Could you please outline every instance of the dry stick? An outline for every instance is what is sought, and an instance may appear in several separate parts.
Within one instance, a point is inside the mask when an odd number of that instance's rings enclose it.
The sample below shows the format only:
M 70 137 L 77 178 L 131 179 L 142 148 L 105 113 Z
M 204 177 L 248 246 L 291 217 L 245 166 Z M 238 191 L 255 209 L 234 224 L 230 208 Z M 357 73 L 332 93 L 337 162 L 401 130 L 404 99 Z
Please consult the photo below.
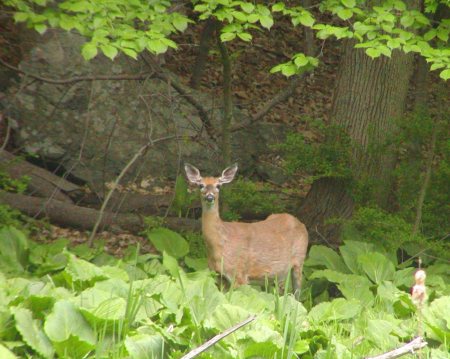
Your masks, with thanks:
M 191 359 L 197 356 L 227 336 L 256 319 L 256 316 L 250 316 L 249 318 L 228 329 L 222 333 L 217 335 L 195 349 L 191 351 L 180 359 Z
M 117 177 L 107 195 L 99 211 L 99 216 L 91 233 L 88 241 L 88 245 L 92 248 L 94 238 L 96 234 L 103 217 L 103 214 L 113 194 L 119 183 L 123 177 L 130 168 L 137 160 L 140 157 L 144 154 L 147 149 L 156 143 L 159 142 L 174 138 L 175 136 L 169 136 L 155 140 L 150 140 L 150 142 L 142 146 L 133 157 L 126 165 L 121 172 Z
M 365 359 L 389 359 L 396 358 L 402 356 L 406 354 L 412 353 L 416 350 L 418 350 L 426 346 L 427 342 L 424 341 L 422 337 L 417 337 L 410 342 L 396 349 L 380 355 L 373 357 L 368 357 Z
M 143 80 L 147 78 L 152 76 L 154 74 L 148 73 L 142 73 L 135 75 L 129 74 L 109 75 L 87 76 L 77 76 L 65 79 L 55 79 L 43 77 L 23 70 L 19 68 L 9 64 L 1 59 L 0 60 L 0 65 L 34 79 L 44 82 L 59 85 L 69 84 L 71 83 L 83 81 L 92 81 L 101 80 L 105 81 L 110 80 Z

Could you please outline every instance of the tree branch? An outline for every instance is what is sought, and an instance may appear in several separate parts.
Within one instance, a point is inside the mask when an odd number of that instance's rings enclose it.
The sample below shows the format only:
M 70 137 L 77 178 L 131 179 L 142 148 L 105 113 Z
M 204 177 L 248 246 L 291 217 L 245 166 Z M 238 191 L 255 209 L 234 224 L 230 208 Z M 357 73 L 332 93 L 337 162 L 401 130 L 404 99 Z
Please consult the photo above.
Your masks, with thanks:
M 7 63 L 0 58 L 0 65 L 29 77 L 40 81 L 57 85 L 64 85 L 84 81 L 94 81 L 101 80 L 99 81 L 118 80 L 143 80 L 147 78 L 151 77 L 155 74 L 149 73 L 142 73 L 134 75 L 132 74 L 107 75 L 89 76 L 77 76 L 65 79 L 54 79 L 45 77 L 28 72 Z
M 203 344 L 197 348 L 191 351 L 187 354 L 180 359 L 191 359 L 197 356 L 227 336 L 231 334 L 237 330 L 255 320 L 256 316 L 252 316 L 247 319 L 228 329 L 222 333 L 217 335 Z
M 396 358 L 402 356 L 406 354 L 412 353 L 416 350 L 419 350 L 427 345 L 427 342 L 424 341 L 422 337 L 417 337 L 417 338 L 399 348 L 380 355 L 373 357 L 368 357 L 365 359 L 389 359 Z

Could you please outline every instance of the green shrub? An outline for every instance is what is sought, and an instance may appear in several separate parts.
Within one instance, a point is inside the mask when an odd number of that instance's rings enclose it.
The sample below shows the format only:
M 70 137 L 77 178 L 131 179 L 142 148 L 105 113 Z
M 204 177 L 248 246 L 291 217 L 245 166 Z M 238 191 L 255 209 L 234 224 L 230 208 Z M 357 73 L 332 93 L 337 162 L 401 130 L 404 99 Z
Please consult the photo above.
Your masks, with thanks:
M 230 184 L 222 187 L 220 199 L 225 210 L 222 214 L 222 217 L 226 220 L 237 220 L 241 218 L 241 214 L 247 213 L 260 214 L 267 214 L 283 212 L 285 209 L 282 203 L 279 202 L 277 194 L 271 193 L 270 185 L 261 183 L 257 183 L 244 179 L 238 179 Z
M 345 132 L 341 126 L 335 125 L 329 125 L 325 126 L 321 120 L 309 121 L 312 130 L 319 133 L 319 138 L 310 139 L 306 137 L 301 133 L 292 133 L 288 135 L 284 143 L 274 146 L 274 148 L 280 151 L 284 162 L 284 167 L 289 174 L 300 174 L 308 176 L 311 182 L 316 179 L 325 177 L 344 178 L 352 178 L 351 163 L 351 142 L 350 138 Z

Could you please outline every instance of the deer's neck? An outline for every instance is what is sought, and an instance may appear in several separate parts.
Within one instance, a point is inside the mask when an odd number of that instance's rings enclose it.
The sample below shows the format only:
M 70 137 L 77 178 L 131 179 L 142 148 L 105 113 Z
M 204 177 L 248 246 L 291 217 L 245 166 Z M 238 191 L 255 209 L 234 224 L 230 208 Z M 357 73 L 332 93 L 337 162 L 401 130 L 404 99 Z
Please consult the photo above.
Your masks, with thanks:
M 208 248 L 214 252 L 220 251 L 223 245 L 224 224 L 220 217 L 219 212 L 219 206 L 218 201 L 215 201 L 214 205 L 210 206 L 206 203 L 202 203 L 202 229 L 205 240 Z

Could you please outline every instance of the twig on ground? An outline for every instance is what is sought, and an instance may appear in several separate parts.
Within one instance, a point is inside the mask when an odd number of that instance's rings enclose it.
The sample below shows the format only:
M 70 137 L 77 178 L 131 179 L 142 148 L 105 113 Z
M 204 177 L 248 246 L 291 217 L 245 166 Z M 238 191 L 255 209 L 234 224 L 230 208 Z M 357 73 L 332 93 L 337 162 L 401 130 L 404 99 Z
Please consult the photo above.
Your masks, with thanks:
M 424 341 L 422 337 L 416 337 L 415 339 L 408 343 L 396 349 L 380 355 L 373 357 L 368 357 L 365 359 L 390 359 L 399 357 L 409 353 L 413 353 L 415 350 L 419 350 L 427 345 L 427 342 Z
M 217 335 L 195 349 L 191 351 L 187 354 L 180 359 L 191 359 L 197 356 L 227 336 L 256 319 L 256 316 L 250 316 L 250 317 L 234 326 Z

